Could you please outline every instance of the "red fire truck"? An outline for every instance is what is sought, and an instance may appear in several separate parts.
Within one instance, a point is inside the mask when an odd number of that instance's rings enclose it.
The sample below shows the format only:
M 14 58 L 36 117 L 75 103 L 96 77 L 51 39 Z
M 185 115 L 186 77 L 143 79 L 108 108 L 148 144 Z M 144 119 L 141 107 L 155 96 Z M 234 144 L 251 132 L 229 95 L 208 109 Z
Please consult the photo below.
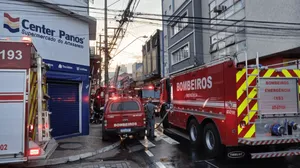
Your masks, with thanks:
M 105 95 L 106 87 L 104 86 L 100 86 L 102 87 L 99 87 L 96 91 L 95 95 L 93 96 L 94 100 L 93 106 L 95 111 L 99 112 L 103 110 L 105 103 Z M 117 96 L 117 89 L 115 87 L 111 86 L 110 88 L 109 86 L 108 93 L 108 98 L 111 99 L 116 96 Z
M 44 150 L 50 139 L 49 119 L 48 115 L 46 99 L 50 97 L 46 93 L 46 88 L 44 74 L 45 76 L 46 65 L 42 63 L 42 58 L 37 53 L 35 48 L 31 42 L 24 42 L 0 41 L 0 111 L 1 115 L 0 120 L 0 164 L 24 162 L 30 159 L 38 158 L 45 154 Z
M 153 103 L 158 105 L 159 103 L 160 90 L 153 85 L 144 85 L 144 86 L 139 88 L 135 88 L 135 89 L 137 92 L 138 97 L 140 97 L 142 103 L 145 104 L 151 96 L 152 100 L 153 98 Z
M 255 65 L 248 65 L 248 60 L 241 64 L 237 64 L 234 58 L 229 57 L 174 75 L 167 79 L 161 79 L 161 85 L 160 108 L 161 116 L 166 116 L 163 125 L 165 129 L 174 133 L 182 136 L 190 140 L 191 144 L 197 147 L 203 147 L 208 157 L 217 157 L 221 154 L 230 158 L 246 158 L 257 159 L 300 155 L 300 150 L 296 148 L 299 144 L 300 140 L 300 133 L 298 123 L 300 122 L 299 113 L 299 86 L 300 69 L 289 69 L 282 66 L 260 65 L 257 56 Z

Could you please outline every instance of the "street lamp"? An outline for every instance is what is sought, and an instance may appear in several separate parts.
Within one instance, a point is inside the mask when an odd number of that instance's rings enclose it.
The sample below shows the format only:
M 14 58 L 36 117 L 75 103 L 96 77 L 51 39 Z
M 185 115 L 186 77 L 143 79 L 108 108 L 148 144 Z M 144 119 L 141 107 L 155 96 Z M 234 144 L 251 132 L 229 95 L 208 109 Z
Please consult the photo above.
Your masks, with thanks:
M 147 38 L 149 37 L 145 35 L 143 36 L 138 37 L 135 39 L 130 43 L 122 49 L 116 54 L 112 57 L 114 58 L 115 57 L 122 52 L 129 46 L 137 40 L 141 38 Z

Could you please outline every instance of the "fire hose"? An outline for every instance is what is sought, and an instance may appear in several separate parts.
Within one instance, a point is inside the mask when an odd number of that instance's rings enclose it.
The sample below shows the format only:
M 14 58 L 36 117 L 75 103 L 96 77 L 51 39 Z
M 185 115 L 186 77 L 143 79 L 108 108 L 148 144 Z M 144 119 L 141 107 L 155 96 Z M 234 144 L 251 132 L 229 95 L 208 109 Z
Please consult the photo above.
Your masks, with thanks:
M 159 123 L 155 128 L 156 129 L 158 129 L 165 119 L 170 112 L 170 110 L 166 110 L 166 112 L 162 119 Z M 122 143 L 127 137 L 128 136 L 124 137 L 123 137 L 119 135 L 121 142 Z
M 155 128 L 156 129 L 158 129 L 163 122 L 167 116 L 169 114 L 170 110 L 166 110 L 166 112 L 162 119 L 159 123 Z

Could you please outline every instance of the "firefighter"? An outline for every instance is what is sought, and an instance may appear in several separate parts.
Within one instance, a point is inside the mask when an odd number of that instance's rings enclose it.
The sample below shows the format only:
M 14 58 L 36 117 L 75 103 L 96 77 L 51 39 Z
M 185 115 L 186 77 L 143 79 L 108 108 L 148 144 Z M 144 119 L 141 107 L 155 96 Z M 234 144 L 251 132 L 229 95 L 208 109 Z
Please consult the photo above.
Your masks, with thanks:
M 155 117 L 155 111 L 156 107 L 152 102 L 152 98 L 150 97 L 146 105 L 145 106 L 146 113 L 147 119 L 147 137 L 151 138 L 149 139 L 153 139 L 157 136 L 154 135 Z

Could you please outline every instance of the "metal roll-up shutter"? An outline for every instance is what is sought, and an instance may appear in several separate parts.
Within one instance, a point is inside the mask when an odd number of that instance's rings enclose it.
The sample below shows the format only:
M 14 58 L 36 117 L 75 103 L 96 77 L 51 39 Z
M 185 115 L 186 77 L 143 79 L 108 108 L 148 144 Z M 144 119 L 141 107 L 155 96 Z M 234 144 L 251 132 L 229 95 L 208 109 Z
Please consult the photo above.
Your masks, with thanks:
M 79 84 L 77 83 L 58 83 L 50 82 L 52 83 L 48 83 L 48 92 L 50 97 L 51 97 L 49 101 L 49 109 L 52 113 L 50 116 L 50 125 L 52 129 L 53 129 L 51 133 L 52 137 L 56 137 L 70 135 L 70 134 L 79 133 L 79 124 L 80 120 L 79 115 L 80 110 L 79 109 Z

